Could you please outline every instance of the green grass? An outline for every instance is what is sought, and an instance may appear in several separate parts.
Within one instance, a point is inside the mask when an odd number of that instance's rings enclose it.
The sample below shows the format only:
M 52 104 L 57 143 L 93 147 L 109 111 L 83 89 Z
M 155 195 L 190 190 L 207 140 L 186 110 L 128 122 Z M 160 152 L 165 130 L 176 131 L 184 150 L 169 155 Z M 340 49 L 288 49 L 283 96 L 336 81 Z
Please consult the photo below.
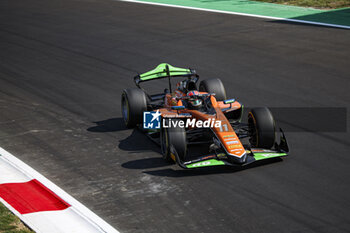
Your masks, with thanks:
M 13 214 L 1 203 L 0 204 L 0 233 L 33 233 L 33 231 L 32 231 L 25 226 L 20 220 L 18 217 Z
M 273 3 L 284 4 L 300 6 L 305 7 L 310 7 L 326 9 L 332 9 L 339 8 L 350 7 L 350 0 L 256 0 L 254 1 L 259 1 Z

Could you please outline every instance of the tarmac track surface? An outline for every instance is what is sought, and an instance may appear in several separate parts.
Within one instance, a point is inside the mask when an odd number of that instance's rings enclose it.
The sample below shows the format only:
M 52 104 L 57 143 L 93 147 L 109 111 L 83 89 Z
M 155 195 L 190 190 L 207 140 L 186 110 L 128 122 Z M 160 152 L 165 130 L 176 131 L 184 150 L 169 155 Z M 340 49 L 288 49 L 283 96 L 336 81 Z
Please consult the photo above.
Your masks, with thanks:
M 112 1 L 79 0 L 41 1 L 1 0 L 0 8 L 0 145 L 27 163 L 64 189 L 122 232 L 348 232 L 350 228 L 349 148 L 350 141 L 348 132 L 329 133 L 321 132 L 286 132 L 292 151 L 292 157 L 248 169 L 218 169 L 207 171 L 183 171 L 164 162 L 159 153 L 159 148 L 138 131 L 125 129 L 120 114 L 120 95 L 123 89 L 134 85 L 132 79 L 136 73 L 148 70 L 164 61 L 176 66 L 196 68 L 202 78 L 221 77 L 228 93 L 248 106 L 294 107 L 349 107 L 350 99 L 349 87 L 350 31 L 245 17 Z

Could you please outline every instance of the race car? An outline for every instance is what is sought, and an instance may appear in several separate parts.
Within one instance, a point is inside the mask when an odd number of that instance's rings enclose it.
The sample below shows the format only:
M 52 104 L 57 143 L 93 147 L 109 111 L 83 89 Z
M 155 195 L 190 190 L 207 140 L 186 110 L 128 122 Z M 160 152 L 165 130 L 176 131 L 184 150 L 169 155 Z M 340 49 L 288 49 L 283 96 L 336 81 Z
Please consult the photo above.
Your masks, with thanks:
M 265 107 L 253 109 L 249 112 L 247 122 L 242 123 L 243 106 L 238 100 L 226 98 L 225 87 L 219 78 L 202 80 L 198 86 L 199 76 L 194 69 L 177 68 L 166 63 L 162 63 L 152 70 L 134 77 L 134 81 L 137 87 L 123 90 L 121 98 L 122 114 L 125 123 L 128 128 L 138 127 L 153 141 L 160 145 L 163 158 L 170 162 L 175 162 L 184 169 L 191 169 L 205 167 L 226 165 L 233 166 L 243 166 L 261 160 L 287 156 L 289 151 L 287 140 L 281 128 L 279 132 L 280 139 L 277 144 L 276 139 L 275 121 L 269 109 Z M 167 80 L 167 86 L 162 93 L 154 94 L 149 94 L 140 84 L 162 79 Z M 174 79 L 178 80 L 174 89 L 172 88 Z M 196 153 L 191 147 L 201 148 Z M 153 88 L 160 87 L 154 84 Z

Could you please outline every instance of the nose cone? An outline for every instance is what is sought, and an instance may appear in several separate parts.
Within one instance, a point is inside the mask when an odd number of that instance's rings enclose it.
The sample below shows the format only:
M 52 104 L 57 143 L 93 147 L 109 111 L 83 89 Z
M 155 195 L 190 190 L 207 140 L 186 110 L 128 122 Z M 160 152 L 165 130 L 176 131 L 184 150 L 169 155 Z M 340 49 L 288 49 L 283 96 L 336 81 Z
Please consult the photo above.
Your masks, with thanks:
M 218 132 L 217 135 L 220 139 L 220 140 L 226 151 L 229 155 L 232 155 L 238 158 L 240 158 L 245 155 L 245 149 L 242 144 L 237 135 L 233 131 L 231 132 Z

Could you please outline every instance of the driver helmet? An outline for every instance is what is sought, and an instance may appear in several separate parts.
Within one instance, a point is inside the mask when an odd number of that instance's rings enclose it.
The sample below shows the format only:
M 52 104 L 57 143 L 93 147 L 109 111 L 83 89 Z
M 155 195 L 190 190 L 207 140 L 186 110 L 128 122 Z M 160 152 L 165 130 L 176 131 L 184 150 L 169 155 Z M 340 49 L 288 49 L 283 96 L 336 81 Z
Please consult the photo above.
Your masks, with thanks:
M 195 109 L 199 109 L 202 105 L 202 101 L 203 100 L 199 99 L 199 94 L 201 94 L 197 91 L 192 91 L 188 92 L 187 96 L 191 98 L 188 99 L 189 106 L 190 108 Z

